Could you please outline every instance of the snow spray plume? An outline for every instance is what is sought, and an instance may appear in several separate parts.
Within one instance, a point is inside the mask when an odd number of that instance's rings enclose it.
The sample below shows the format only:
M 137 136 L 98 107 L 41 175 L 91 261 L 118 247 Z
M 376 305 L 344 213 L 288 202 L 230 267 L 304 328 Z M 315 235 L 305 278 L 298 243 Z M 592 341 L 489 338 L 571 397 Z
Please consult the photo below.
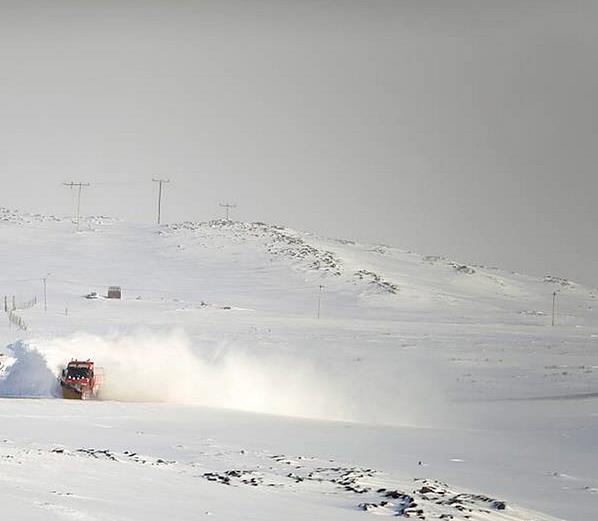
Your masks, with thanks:
M 82 333 L 43 341 L 33 341 L 30 349 L 22 345 L 12 347 L 14 366 L 6 369 L 4 379 L 0 376 L 0 395 L 54 395 L 57 375 L 71 358 L 91 359 L 104 370 L 104 383 L 100 391 L 100 398 L 108 400 L 184 403 L 288 416 L 397 425 L 425 425 L 439 419 L 446 409 L 446 403 L 429 362 L 403 356 L 398 365 L 390 367 L 386 356 L 373 350 L 359 363 L 338 353 L 320 353 L 320 360 L 281 352 L 265 351 L 258 346 L 246 347 L 234 344 L 215 347 L 192 343 L 183 332 L 174 332 L 162 335 L 146 332 L 100 336 Z
M 256 354 L 234 345 L 221 347 L 217 352 L 192 345 L 183 333 L 175 332 L 162 336 L 147 332 L 140 332 L 136 334 L 103 336 L 84 334 L 52 339 L 43 343 L 37 343 L 37 348 L 44 353 L 49 366 L 57 373 L 72 358 L 91 359 L 104 370 L 104 383 L 100 390 L 100 398 L 108 400 L 185 403 L 274 414 L 317 418 L 352 419 L 343 414 L 340 394 L 303 361 L 285 356 Z
M 56 396 L 58 391 L 58 382 L 55 376 L 49 369 L 43 356 L 36 350 L 29 349 L 21 341 L 7 346 L 8 360 L 0 368 L 0 396 L 21 397 L 43 397 Z

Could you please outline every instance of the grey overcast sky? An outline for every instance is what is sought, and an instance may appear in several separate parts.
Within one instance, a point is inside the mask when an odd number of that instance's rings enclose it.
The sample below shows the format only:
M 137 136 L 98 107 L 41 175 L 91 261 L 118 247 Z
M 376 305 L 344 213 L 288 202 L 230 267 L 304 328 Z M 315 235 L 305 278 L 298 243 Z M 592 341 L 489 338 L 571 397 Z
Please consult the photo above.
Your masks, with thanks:
M 488 263 L 532 274 L 558 274 L 598 287 L 597 197 L 598 132 L 598 2 L 571 0 L 342 0 L 143 0 L 0 0 L 0 206 L 69 215 L 73 196 L 59 183 L 73 179 L 93 183 L 83 196 L 83 211 L 149 222 L 154 218 L 156 189 L 151 176 L 170 177 L 164 201 L 165 221 L 202 220 L 220 216 L 219 201 L 237 202 L 234 218 L 283 224 L 332 236 L 386 243 L 427 254 L 442 254 L 466 262 Z

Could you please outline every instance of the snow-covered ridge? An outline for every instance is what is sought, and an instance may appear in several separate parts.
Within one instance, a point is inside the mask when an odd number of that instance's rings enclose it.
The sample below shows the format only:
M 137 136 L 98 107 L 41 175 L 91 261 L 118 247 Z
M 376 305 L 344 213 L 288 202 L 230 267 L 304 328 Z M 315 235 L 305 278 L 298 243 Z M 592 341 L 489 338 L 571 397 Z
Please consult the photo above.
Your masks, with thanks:
M 35 222 L 63 222 L 65 219 L 54 216 L 48 216 L 37 213 L 36 214 L 24 213 L 16 210 L 0 207 L 0 223 L 5 224 L 15 224 L 20 225 L 29 224 Z
M 242 243 L 251 241 L 259 244 L 264 251 L 275 258 L 288 261 L 307 272 L 311 272 L 327 277 L 339 278 L 354 284 L 360 284 L 376 293 L 387 294 L 396 294 L 400 291 L 398 284 L 388 281 L 381 275 L 363 267 L 354 268 L 345 264 L 339 254 L 326 247 L 325 242 L 338 243 L 345 246 L 357 244 L 351 241 L 328 240 L 309 234 L 298 232 L 283 226 L 271 225 L 261 222 L 250 223 L 221 220 L 214 220 L 205 222 L 188 222 L 166 225 L 160 233 L 165 234 L 189 233 L 207 236 L 216 233 L 233 243 Z
M 52 215 L 46 215 L 39 213 L 29 213 L 3 207 L 0 207 L 0 224 L 25 225 L 35 223 L 74 223 L 74 217 L 64 217 Z M 117 219 L 106 216 L 80 216 L 80 225 L 88 229 L 93 227 L 117 222 Z
M 397 295 L 402 298 L 451 303 L 449 302 L 485 299 L 492 296 L 501 299 L 535 295 L 543 296 L 553 290 L 589 294 L 587 288 L 557 276 L 531 277 L 501 270 L 497 267 L 462 263 L 441 256 L 423 255 L 384 245 L 368 245 L 349 240 L 327 238 L 311 233 L 301 232 L 282 226 L 256 222 L 250 223 L 221 220 L 203 222 L 183 222 L 163 226 L 160 232 L 163 236 L 180 238 L 180 248 L 189 248 L 187 242 L 191 237 L 201 241 L 205 248 L 221 247 L 234 244 L 257 248 L 278 260 L 289 263 L 306 274 L 328 279 L 327 284 L 333 283 L 356 286 L 363 295 Z M 522 304 L 523 311 L 529 304 Z
M 183 231 L 200 232 L 210 230 L 218 230 L 226 232 L 228 238 L 235 242 L 259 239 L 263 241 L 265 250 L 272 255 L 285 257 L 299 261 L 306 265 L 309 269 L 324 272 L 331 275 L 340 276 L 343 271 L 342 263 L 332 252 L 315 247 L 307 242 L 299 233 L 282 226 L 270 225 L 260 222 L 249 223 L 223 220 L 214 220 L 205 222 L 185 222 L 177 224 L 170 224 L 165 227 L 168 232 L 176 232 Z
M 322 237 L 312 233 L 300 232 L 284 226 L 259 222 L 243 222 L 218 219 L 209 221 L 188 221 L 163 225 L 158 233 L 165 236 L 173 236 L 186 234 L 213 236 L 217 235 L 229 242 L 238 244 L 250 242 L 260 243 L 263 250 L 275 258 L 287 260 L 302 269 L 325 277 L 332 276 L 350 283 L 363 286 L 374 294 L 399 294 L 402 285 L 400 280 L 373 268 L 370 262 L 358 262 L 347 263 L 343 256 L 344 251 L 357 251 L 394 260 L 415 260 L 424 265 L 447 269 L 458 275 L 480 279 L 492 280 L 497 286 L 505 286 L 505 279 L 523 277 L 529 281 L 534 278 L 512 272 L 508 273 L 495 266 L 462 263 L 440 255 L 422 255 L 387 245 L 378 245 L 361 244 L 353 240 Z M 24 225 L 45 223 L 74 224 L 74 218 L 23 212 L 0 206 L 0 224 Z M 558 275 L 549 274 L 536 279 L 556 290 L 572 290 L 589 291 L 581 285 Z M 92 231 L 97 227 L 118 223 L 118 219 L 106 216 L 85 216 L 79 220 L 82 231 Z

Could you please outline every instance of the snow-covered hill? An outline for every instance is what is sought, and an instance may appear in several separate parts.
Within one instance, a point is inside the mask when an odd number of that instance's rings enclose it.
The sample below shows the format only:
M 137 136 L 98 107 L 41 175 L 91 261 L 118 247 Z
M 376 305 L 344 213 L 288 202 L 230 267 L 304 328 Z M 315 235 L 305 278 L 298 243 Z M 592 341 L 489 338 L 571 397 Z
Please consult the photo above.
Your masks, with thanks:
M 435 519 L 549 519 L 511 505 L 516 502 L 570 521 L 592 520 L 598 508 L 598 442 L 598 292 L 553 275 L 533 277 L 378 245 L 331 239 L 274 225 L 220 221 L 174 224 L 160 227 L 135 225 L 104 217 L 85 219 L 78 234 L 71 220 L 0 210 L 0 297 L 7 296 L 6 326 L 1 333 L 0 395 L 38 397 L 34 400 L 1 400 L 0 474 L 12 483 L 0 493 L 5 509 L 20 519 L 158 519 L 166 515 L 180 520 L 212 515 L 227 519 L 325 519 L 366 518 L 372 513 Z M 74 403 L 54 399 L 57 370 L 71 357 L 92 358 L 106 371 L 102 402 Z M 104 299 L 110 285 L 122 286 L 123 300 Z M 556 327 L 551 327 L 552 293 L 557 290 Z M 126 501 L 128 488 L 142 501 Z M 44 277 L 47 289 L 47 307 L 44 311 Z

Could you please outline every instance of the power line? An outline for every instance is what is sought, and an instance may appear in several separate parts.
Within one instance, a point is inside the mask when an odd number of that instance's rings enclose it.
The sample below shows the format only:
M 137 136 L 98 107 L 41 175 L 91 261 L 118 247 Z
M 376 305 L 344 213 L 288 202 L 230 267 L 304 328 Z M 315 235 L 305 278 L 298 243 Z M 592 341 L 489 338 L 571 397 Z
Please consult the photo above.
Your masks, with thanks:
M 83 187 L 89 187 L 90 185 L 89 183 L 75 182 L 72 181 L 67 183 L 62 184 L 71 188 L 78 187 L 77 199 L 76 214 L 76 219 L 77 231 L 79 230 L 80 220 L 80 211 L 81 193 Z
M 161 207 L 162 189 L 162 185 L 165 183 L 170 183 L 170 180 L 166 179 L 160 179 L 152 178 L 152 182 L 157 182 L 159 185 L 158 197 L 157 218 L 157 224 L 159 225 L 161 222 Z
M 237 205 L 236 204 L 224 203 L 220 203 L 220 205 L 218 206 L 225 208 L 226 210 L 226 221 L 229 221 L 229 210 L 232 208 L 236 208 Z

